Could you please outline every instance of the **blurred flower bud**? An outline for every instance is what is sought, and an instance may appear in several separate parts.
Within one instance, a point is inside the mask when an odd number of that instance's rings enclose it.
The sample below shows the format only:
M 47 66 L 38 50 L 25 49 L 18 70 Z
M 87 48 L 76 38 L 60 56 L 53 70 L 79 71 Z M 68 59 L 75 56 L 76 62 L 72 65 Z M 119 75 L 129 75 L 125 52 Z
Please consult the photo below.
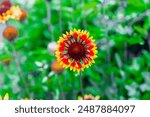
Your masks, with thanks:
M 57 43 L 56 42 L 52 42 L 48 44 L 48 49 L 50 53 L 54 55 L 55 54 L 55 50 L 57 46 Z
M 63 68 L 61 64 L 60 66 L 60 63 L 55 60 L 55 62 L 54 60 L 52 64 L 51 65 L 51 70 L 54 71 L 54 72 L 59 74 L 63 72 L 64 68 Z
M 3 32 L 3 36 L 6 40 L 11 41 L 15 39 L 18 35 L 18 31 L 15 27 L 11 26 L 9 26 L 5 28 Z
M 23 9 L 21 9 L 21 13 L 20 20 L 22 21 L 26 19 L 27 17 L 27 12 Z
M 9 65 L 12 59 L 11 57 L 10 59 L 6 59 L 2 61 L 4 65 L 5 64 L 7 67 Z

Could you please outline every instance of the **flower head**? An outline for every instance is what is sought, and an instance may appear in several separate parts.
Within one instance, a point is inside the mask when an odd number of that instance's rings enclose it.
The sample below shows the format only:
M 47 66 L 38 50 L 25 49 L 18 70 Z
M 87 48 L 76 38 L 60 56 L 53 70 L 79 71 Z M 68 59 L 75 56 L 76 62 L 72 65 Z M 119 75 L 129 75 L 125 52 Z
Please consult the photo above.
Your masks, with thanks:
M 21 15 L 21 11 L 19 7 L 18 6 L 16 7 L 17 6 L 12 6 L 11 2 L 8 0 L 3 0 L 0 4 L 0 23 L 4 23 L 10 19 L 12 18 L 15 19 L 19 19 Z
M 9 100 L 9 96 L 7 92 L 4 97 L 3 99 L 1 95 L 0 96 L 0 100 Z
M 100 96 L 95 96 L 95 97 L 91 94 L 87 95 L 84 95 L 84 100 L 99 100 L 100 98 Z M 79 96 L 78 99 L 79 100 L 83 100 L 83 98 Z
M 63 34 L 62 38 L 61 36 L 57 44 L 56 52 L 56 56 L 59 63 L 65 68 L 71 67 L 70 68 L 70 70 L 77 71 L 84 70 L 84 68 L 91 66 L 91 64 L 95 62 L 94 60 L 97 56 L 96 57 L 97 49 L 96 44 L 94 44 L 94 39 L 93 41 L 92 37 L 89 37 L 89 32 L 88 32 L 84 30 L 78 30 L 74 29 L 73 31 L 71 30 L 70 32 L 66 32 L 66 34 Z

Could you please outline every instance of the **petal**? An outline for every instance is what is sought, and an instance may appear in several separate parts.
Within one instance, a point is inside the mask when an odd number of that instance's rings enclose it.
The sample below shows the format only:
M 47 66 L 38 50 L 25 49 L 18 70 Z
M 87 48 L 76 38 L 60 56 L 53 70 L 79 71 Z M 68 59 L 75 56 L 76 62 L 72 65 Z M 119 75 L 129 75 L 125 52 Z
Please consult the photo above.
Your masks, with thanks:
M 77 61 L 78 69 L 81 69 L 82 68 L 82 64 L 81 64 L 78 62 Z
M 78 37 L 78 35 L 75 31 L 72 36 L 75 38 L 73 39 L 77 39 Z
M 71 67 L 75 67 L 76 66 L 76 62 L 74 60 L 71 64 Z
M 64 64 L 69 65 L 69 63 L 68 59 L 62 59 L 62 61 Z
M 84 34 L 80 37 L 83 41 L 87 39 L 87 35 L 85 34 Z

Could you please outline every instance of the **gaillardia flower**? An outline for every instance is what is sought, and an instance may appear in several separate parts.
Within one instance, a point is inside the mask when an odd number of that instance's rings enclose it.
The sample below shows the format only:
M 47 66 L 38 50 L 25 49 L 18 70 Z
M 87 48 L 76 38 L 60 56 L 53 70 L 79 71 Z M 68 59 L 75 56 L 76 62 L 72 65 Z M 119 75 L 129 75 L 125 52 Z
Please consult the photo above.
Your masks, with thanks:
M 90 66 L 91 66 L 91 64 L 95 62 L 94 60 L 97 56 L 96 57 L 97 49 L 96 44 L 94 44 L 94 42 L 93 38 L 89 36 L 89 32 L 88 32 L 84 30 L 78 30 L 74 29 L 72 32 L 72 30 L 69 32 L 65 32 L 67 33 L 62 35 L 57 43 L 56 54 L 57 61 L 65 68 L 71 67 L 70 68 L 70 70 L 77 71 L 79 71 L 78 72 L 82 70 L 83 71 L 85 67 L 86 68 Z
M 13 18 L 11 19 L 15 19 L 19 20 L 19 19 L 21 15 L 21 11 L 19 7 L 17 6 L 12 6 L 11 2 L 8 0 L 3 0 L 0 4 L 0 23 L 4 23 L 10 19 Z
M 84 100 L 99 100 L 100 98 L 100 96 L 95 96 L 95 97 L 91 94 L 87 95 L 84 95 Z M 80 97 L 79 95 L 78 100 L 83 100 L 83 97 Z

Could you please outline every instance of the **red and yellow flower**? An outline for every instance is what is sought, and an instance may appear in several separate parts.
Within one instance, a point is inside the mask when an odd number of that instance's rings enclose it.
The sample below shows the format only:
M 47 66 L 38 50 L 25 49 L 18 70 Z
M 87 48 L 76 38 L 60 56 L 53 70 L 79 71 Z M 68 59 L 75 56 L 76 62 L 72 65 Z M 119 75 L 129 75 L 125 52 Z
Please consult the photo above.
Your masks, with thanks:
M 99 100 L 100 98 L 100 96 L 95 96 L 95 97 L 91 94 L 87 95 L 84 95 L 84 100 Z M 78 99 L 79 100 L 83 100 L 83 97 L 79 96 Z
M 71 67 L 70 68 L 70 70 L 77 71 L 79 71 L 78 72 L 82 70 L 82 71 L 86 68 L 87 68 L 93 64 L 91 63 L 95 63 L 94 59 L 96 58 L 97 48 L 95 43 L 94 42 L 93 38 L 89 36 L 91 34 L 85 30 L 78 30 L 74 29 L 69 32 L 65 32 L 67 33 L 62 35 L 57 43 L 56 54 L 57 61 L 65 68 Z
M 9 0 L 3 0 L 0 4 L 0 23 L 4 23 L 10 19 L 13 18 L 11 19 L 15 19 L 19 20 L 21 15 L 21 9 L 17 6 L 13 6 Z

